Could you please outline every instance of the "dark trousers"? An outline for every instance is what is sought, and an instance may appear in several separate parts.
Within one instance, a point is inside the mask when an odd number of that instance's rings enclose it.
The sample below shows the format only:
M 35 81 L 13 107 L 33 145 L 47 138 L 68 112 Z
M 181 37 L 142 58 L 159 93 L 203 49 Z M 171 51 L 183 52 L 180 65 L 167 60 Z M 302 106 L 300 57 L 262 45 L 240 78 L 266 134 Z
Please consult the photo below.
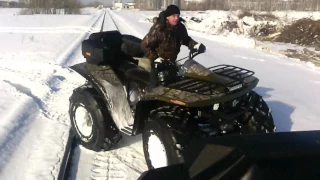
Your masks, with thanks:
M 150 79 L 150 83 L 147 89 L 147 91 L 149 91 L 158 86 L 158 73 L 163 70 L 169 71 L 170 81 L 166 80 L 165 84 L 174 82 L 178 71 L 177 66 L 176 68 L 175 64 L 170 63 L 166 63 L 164 62 L 158 65 L 158 68 L 155 68 L 155 62 L 152 62 L 151 65 Z
M 158 69 L 155 68 L 155 62 L 151 62 L 151 70 L 149 78 L 150 79 L 150 83 L 148 87 L 148 89 L 149 91 L 156 87 L 157 87 L 157 81 Z

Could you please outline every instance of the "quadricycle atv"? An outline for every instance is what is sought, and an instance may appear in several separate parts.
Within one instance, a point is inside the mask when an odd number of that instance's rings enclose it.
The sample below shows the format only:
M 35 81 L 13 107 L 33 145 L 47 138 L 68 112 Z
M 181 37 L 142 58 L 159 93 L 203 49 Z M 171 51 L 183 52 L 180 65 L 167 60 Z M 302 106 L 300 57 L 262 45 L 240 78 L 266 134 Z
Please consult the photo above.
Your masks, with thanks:
M 92 34 L 82 42 L 82 53 L 87 61 L 71 66 L 71 68 L 85 78 L 86 82 L 74 90 L 70 98 L 70 106 L 69 111 L 71 123 L 76 137 L 84 147 L 93 151 L 110 150 L 118 143 L 123 135 L 135 136 L 142 133 L 143 149 L 148 169 L 163 167 L 184 162 L 183 151 L 190 140 L 232 135 L 240 135 L 254 133 L 271 133 L 276 131 L 271 111 L 263 99 L 253 90 L 257 85 L 259 80 L 254 75 L 253 71 L 231 65 L 219 65 L 207 68 L 193 59 L 198 53 L 190 51 L 189 56 L 176 62 L 171 64 L 176 68 L 166 68 L 158 73 L 158 86 L 150 90 L 146 90 L 149 83 L 150 61 L 144 57 L 144 54 L 140 47 L 141 39 L 115 31 L 107 31 Z M 176 69 L 175 73 L 171 69 Z

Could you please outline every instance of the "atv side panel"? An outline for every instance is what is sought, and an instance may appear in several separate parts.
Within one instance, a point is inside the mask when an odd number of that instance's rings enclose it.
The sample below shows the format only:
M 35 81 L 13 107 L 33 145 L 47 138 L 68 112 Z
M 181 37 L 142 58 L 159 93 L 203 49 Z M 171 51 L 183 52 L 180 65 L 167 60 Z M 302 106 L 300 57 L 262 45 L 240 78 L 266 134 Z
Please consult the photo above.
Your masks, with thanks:
M 85 63 L 81 63 L 71 67 L 74 70 L 87 79 L 92 86 L 100 92 L 101 96 L 103 96 L 106 103 L 111 116 L 113 120 L 119 129 L 121 131 L 127 134 L 131 135 L 132 131 L 132 126 L 134 122 L 133 116 L 122 85 L 120 81 L 110 66 L 93 65 Z

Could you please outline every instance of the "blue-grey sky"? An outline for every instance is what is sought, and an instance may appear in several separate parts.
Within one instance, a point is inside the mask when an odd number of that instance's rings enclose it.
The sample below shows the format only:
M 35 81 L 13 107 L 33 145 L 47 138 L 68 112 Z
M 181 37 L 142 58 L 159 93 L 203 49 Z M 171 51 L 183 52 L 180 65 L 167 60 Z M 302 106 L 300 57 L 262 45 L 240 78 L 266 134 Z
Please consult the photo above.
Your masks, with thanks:
M 112 4 L 113 0 L 80 0 L 81 2 L 85 4 L 97 1 L 108 4 Z M 133 2 L 133 0 L 121 0 L 124 2 Z

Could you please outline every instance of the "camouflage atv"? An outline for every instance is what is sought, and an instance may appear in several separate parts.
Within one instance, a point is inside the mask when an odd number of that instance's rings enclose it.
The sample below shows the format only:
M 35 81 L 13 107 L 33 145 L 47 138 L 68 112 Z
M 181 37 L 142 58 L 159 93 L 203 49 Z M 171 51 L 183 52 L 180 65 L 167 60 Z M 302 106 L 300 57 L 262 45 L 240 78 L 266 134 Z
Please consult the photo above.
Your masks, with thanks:
M 149 91 L 145 91 L 149 81 L 150 67 L 140 48 L 141 39 L 128 35 L 122 35 L 116 30 L 91 34 L 89 38 L 82 43 L 82 53 L 87 61 L 70 67 L 86 79 L 86 83 L 74 90 L 70 100 L 70 119 L 77 138 L 84 147 L 94 151 L 109 150 L 121 139 L 123 133 L 132 136 L 142 134 L 144 154 L 149 169 L 157 168 L 183 162 L 182 150 L 188 146 L 188 142 L 195 139 L 222 136 L 233 134 L 239 135 L 253 133 L 268 133 L 276 131 L 270 109 L 261 97 L 251 89 L 257 86 L 258 81 L 253 72 L 239 67 L 228 65 L 220 65 L 208 68 L 193 60 L 197 53 L 190 52 L 187 60 L 183 63 L 177 61 L 177 65 L 170 65 L 158 73 L 159 86 Z M 171 69 L 176 69 L 175 73 Z

